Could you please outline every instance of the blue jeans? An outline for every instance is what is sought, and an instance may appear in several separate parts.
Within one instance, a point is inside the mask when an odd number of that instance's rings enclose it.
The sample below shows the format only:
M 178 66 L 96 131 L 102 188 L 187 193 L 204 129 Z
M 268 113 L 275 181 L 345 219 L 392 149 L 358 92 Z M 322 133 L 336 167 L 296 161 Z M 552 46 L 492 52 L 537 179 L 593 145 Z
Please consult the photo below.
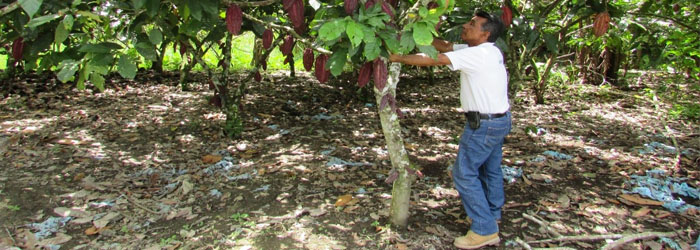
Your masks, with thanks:
M 511 112 L 502 117 L 486 120 L 481 119 L 481 127 L 475 130 L 466 125 L 460 140 L 457 158 L 452 174 L 455 185 L 460 195 L 463 207 L 472 221 L 471 230 L 480 235 L 487 235 L 499 232 L 497 221 L 501 218 L 501 209 L 505 201 L 503 178 L 503 174 L 501 169 L 502 149 L 504 138 L 511 130 Z

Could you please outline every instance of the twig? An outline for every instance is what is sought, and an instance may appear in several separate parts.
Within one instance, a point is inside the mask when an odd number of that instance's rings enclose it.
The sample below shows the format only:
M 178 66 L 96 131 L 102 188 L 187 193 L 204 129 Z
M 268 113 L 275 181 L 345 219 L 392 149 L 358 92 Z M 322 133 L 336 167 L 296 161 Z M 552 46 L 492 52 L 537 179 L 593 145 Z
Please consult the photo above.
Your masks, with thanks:
M 648 239 L 664 237 L 672 237 L 678 234 L 675 232 L 645 232 L 647 233 L 642 233 L 630 235 L 627 235 L 613 242 L 602 247 L 601 250 L 609 250 L 618 248 L 626 244 L 634 241 Z
M 158 212 L 157 212 L 148 208 L 147 208 L 139 203 L 138 203 L 132 199 L 128 196 L 124 194 L 120 194 L 123 196 L 130 202 L 140 208 L 148 212 L 154 214 L 159 215 L 162 213 Z
M 611 234 L 607 235 L 595 235 L 573 236 L 563 236 L 555 238 L 533 241 L 529 241 L 528 243 L 536 244 L 537 243 L 563 242 L 572 241 L 593 241 L 609 239 L 616 239 L 621 238 L 625 235 L 617 234 Z
M 529 244 L 525 242 L 521 239 L 518 236 L 515 240 L 515 242 L 521 245 L 524 249 L 528 250 L 532 250 L 532 248 Z
M 0 10 L 0 17 L 1 17 L 13 11 L 19 7 L 20 6 L 19 1 L 15 1 L 15 2 L 8 5 L 1 9 Z
M 14 238 L 9 230 L 5 225 L 4 227 L 8 235 L 12 241 L 13 243 L 13 245 L 17 245 L 17 244 Z
M 262 1 L 246 2 L 224 0 L 223 3 L 226 4 L 230 5 L 231 4 L 235 4 L 241 7 L 255 7 L 266 6 L 274 4 L 280 0 L 266 0 Z
M 562 237 L 562 235 L 560 233 L 553 229 L 544 222 L 536 218 L 532 215 L 531 215 L 524 213 L 522 215 L 523 217 L 536 223 L 543 227 L 549 232 L 553 235 L 557 237 Z

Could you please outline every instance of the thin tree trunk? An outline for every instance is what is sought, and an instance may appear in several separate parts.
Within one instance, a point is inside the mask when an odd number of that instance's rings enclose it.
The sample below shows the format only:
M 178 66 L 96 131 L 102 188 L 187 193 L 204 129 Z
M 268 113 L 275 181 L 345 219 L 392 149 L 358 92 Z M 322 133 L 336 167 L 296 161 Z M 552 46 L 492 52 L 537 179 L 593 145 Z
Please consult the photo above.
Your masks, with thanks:
M 397 172 L 399 177 L 393 182 L 392 199 L 390 211 L 391 223 L 396 226 L 402 227 L 406 227 L 408 223 L 410 202 L 411 187 L 414 177 L 408 170 L 410 163 L 407 152 L 404 147 L 399 120 L 397 113 L 392 109 L 391 105 L 386 105 L 382 108 L 382 99 L 385 95 L 390 94 L 396 97 L 396 89 L 399 79 L 401 67 L 400 63 L 391 63 L 389 67 L 387 84 L 383 90 L 377 90 L 375 87 L 375 95 L 383 132 L 391 161 L 393 170 Z
M 555 54 L 551 54 L 547 61 L 544 71 L 543 71 L 541 76 L 536 84 L 535 92 L 536 98 L 536 104 L 544 104 L 545 101 L 544 96 L 547 84 L 547 81 L 550 74 L 549 70 L 550 71 L 553 65 Z

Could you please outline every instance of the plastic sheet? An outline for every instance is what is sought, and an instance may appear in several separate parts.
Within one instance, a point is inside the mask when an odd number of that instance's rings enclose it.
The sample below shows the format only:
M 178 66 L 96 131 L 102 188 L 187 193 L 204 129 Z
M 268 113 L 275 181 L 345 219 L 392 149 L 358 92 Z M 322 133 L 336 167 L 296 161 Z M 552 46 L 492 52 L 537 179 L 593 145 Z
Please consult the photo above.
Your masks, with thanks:
M 35 230 L 39 230 L 35 234 L 35 236 L 39 241 L 50 236 L 57 232 L 63 226 L 68 222 L 74 218 L 70 216 L 65 217 L 51 217 L 40 223 L 33 223 L 29 224 L 29 227 Z
M 332 168 L 342 168 L 346 166 L 373 166 L 371 165 L 373 164 L 369 163 L 351 162 L 343 160 L 339 158 L 335 157 L 330 157 L 330 159 L 326 164 L 327 167 Z
M 683 199 L 674 197 L 674 195 L 686 197 L 688 199 L 698 199 L 700 196 L 700 189 L 690 187 L 687 183 L 683 182 L 686 178 L 676 178 L 666 177 L 664 171 L 660 170 L 648 170 L 645 176 L 631 175 L 632 179 L 627 182 L 635 187 L 630 191 L 624 191 L 627 193 L 636 193 L 654 200 L 664 202 L 663 206 L 669 210 L 676 213 L 683 212 L 691 208 L 700 209 L 700 208 L 691 204 L 687 204 Z
M 544 155 L 549 156 L 555 158 L 559 160 L 569 160 L 573 159 L 573 156 L 567 154 L 561 153 L 554 151 L 548 151 L 550 150 L 543 152 Z
M 510 167 L 502 164 L 501 168 L 503 173 L 503 177 L 506 182 L 509 183 L 515 183 L 517 179 L 521 177 L 523 172 L 522 169 Z

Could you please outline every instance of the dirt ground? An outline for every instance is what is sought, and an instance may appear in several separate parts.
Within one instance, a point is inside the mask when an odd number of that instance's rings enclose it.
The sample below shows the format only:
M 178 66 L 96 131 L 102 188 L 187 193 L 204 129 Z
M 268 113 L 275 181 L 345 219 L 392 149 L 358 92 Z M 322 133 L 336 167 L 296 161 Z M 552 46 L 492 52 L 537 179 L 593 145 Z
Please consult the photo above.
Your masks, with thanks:
M 396 99 L 405 116 L 401 121 L 405 143 L 412 163 L 420 168 L 423 176 L 414 183 L 409 226 L 405 229 L 389 226 L 388 213 L 392 186 L 384 182 L 391 167 L 375 106 L 368 90 L 358 90 L 352 80 L 339 79 L 323 85 L 305 75 L 293 79 L 281 72 L 266 75 L 262 83 L 252 83 L 242 106 L 245 130 L 240 138 L 228 139 L 221 131 L 225 116 L 207 102 L 213 93 L 198 83 L 194 91 L 182 92 L 176 84 L 177 76 L 139 75 L 137 83 L 114 78 L 105 92 L 79 91 L 49 78 L 32 76 L 3 83 L 0 113 L 0 248 L 91 249 L 452 249 L 453 238 L 466 233 L 469 224 L 447 170 L 455 159 L 459 137 L 465 122 L 458 109 L 458 88 L 455 76 L 444 75 L 433 83 L 421 77 L 403 77 Z M 554 86 L 547 105 L 534 105 L 526 90 L 512 103 L 513 129 L 504 146 L 504 165 L 523 174 L 506 183 L 507 202 L 500 226 L 501 243 L 496 249 L 567 247 L 578 249 L 592 249 L 624 241 L 623 236 L 633 238 L 622 249 L 690 249 L 698 240 L 700 217 L 698 196 L 692 197 L 700 185 L 700 127 L 698 122 L 668 119 L 669 103 L 660 103 L 658 108 L 644 96 L 650 86 L 637 84 L 627 91 L 588 85 Z M 683 212 L 674 212 L 652 198 L 631 193 L 639 184 L 654 179 L 674 183 L 672 199 L 685 203 Z M 697 82 L 671 85 L 679 91 L 700 98 Z

